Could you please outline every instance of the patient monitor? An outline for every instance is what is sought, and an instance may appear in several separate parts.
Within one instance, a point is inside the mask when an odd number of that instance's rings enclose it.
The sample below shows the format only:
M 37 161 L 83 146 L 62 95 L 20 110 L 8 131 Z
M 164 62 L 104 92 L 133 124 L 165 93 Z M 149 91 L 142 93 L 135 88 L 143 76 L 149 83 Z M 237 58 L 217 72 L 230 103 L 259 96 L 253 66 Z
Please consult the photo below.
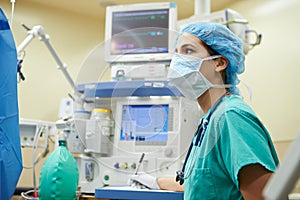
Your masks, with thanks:
M 174 44 L 176 32 L 177 14 L 177 10 L 176 3 L 172 2 L 161 2 L 157 3 L 148 3 L 132 4 L 111 6 L 107 7 L 106 12 L 105 37 L 105 61 L 111 64 L 111 76 L 113 80 L 138 80 L 152 79 L 161 80 L 166 78 L 166 67 L 169 63 L 173 55 L 175 49 Z

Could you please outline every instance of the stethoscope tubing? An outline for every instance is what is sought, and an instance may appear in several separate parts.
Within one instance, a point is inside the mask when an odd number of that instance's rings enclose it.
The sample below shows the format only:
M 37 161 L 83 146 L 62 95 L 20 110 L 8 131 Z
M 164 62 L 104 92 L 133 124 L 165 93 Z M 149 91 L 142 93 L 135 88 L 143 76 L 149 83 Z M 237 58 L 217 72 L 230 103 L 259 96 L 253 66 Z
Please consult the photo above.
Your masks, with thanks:
M 187 179 L 190 175 L 194 166 L 195 163 L 194 163 L 191 165 L 191 169 L 189 170 L 188 171 L 187 175 L 185 175 L 185 171 L 187 162 L 190 156 L 193 146 L 200 147 L 202 143 L 208 124 L 213 113 L 221 102 L 222 102 L 222 100 L 226 95 L 230 95 L 229 93 L 225 93 L 225 94 L 221 96 L 213 106 L 208 114 L 206 118 L 202 119 L 201 122 L 198 127 L 196 132 L 195 133 L 196 139 L 194 144 L 194 140 L 193 139 L 190 145 L 181 171 L 177 171 L 176 181 L 179 181 L 180 185 L 182 185 L 184 181 L 184 179 Z M 195 158 L 192 162 L 196 162 Z M 193 154 L 193 158 L 194 158 L 194 157 L 195 151 Z

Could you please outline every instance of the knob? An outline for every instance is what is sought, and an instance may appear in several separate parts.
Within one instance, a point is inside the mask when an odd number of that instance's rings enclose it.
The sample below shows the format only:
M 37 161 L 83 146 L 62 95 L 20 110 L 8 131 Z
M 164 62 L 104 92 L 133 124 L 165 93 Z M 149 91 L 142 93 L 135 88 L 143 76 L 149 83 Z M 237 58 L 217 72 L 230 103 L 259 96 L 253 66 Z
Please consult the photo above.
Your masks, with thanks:
M 131 166 L 132 169 L 136 169 L 137 165 L 136 167 L 136 163 L 133 163 Z
M 123 169 L 127 169 L 128 167 L 128 163 L 125 162 L 122 166 Z
M 108 181 L 110 179 L 109 175 L 105 175 L 104 178 L 105 181 Z
M 114 166 L 117 170 L 118 169 L 120 168 L 119 163 L 115 163 Z
M 165 156 L 170 157 L 172 156 L 173 152 L 172 148 L 166 148 L 164 152 Z

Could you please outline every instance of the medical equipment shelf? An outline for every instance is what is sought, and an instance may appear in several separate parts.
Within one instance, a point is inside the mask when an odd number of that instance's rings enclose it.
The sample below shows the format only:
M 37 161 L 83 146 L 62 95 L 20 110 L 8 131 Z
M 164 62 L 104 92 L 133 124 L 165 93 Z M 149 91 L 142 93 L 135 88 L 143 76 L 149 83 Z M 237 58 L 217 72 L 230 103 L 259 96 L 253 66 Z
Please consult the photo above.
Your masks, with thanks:
M 110 188 L 108 189 L 104 187 L 105 188 L 96 188 L 95 193 L 95 198 L 99 198 L 123 200 L 145 200 L 162 199 L 183 200 L 183 192 L 177 192 L 161 190 L 153 190 L 139 189 L 141 190 L 135 189 L 129 189 L 129 190 L 114 188 Z
M 150 96 L 182 96 L 182 95 L 175 86 L 169 86 L 169 81 L 162 81 L 152 80 L 150 81 L 121 81 L 101 82 L 81 84 L 77 85 L 77 92 L 82 93 L 85 99 L 98 98 L 124 97 L 133 96 L 141 97 Z

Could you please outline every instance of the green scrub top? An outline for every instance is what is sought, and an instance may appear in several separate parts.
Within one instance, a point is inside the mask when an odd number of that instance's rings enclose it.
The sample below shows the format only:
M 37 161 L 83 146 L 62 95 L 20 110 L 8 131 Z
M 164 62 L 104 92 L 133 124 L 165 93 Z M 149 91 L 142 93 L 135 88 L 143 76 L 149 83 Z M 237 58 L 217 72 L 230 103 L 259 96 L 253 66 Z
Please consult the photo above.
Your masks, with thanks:
M 184 199 L 189 200 L 205 200 L 216 199 L 233 200 L 243 199 L 242 195 L 239 190 L 239 186 L 238 175 L 241 168 L 247 165 L 258 163 L 270 171 L 274 172 L 279 162 L 275 150 L 268 132 L 261 122 L 249 106 L 237 95 L 230 95 L 223 98 L 221 102 L 213 113 L 210 120 L 201 145 L 200 147 L 193 147 L 187 162 L 185 169 L 184 194 Z

